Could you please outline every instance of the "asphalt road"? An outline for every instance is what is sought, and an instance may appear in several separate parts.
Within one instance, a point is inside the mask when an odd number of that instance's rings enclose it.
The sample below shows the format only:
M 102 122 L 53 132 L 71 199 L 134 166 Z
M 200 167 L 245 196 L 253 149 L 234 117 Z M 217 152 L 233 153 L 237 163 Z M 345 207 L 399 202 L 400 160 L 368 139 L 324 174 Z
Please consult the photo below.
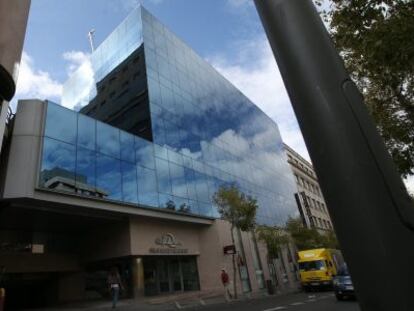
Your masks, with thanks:
M 360 311 L 357 301 L 353 300 L 337 301 L 332 292 L 323 292 L 319 293 L 306 294 L 304 293 L 261 299 L 257 299 L 246 301 L 226 304 L 226 305 L 207 306 L 201 309 L 203 310 L 218 310 L 229 311 L 233 310 L 242 311 L 319 311 Z

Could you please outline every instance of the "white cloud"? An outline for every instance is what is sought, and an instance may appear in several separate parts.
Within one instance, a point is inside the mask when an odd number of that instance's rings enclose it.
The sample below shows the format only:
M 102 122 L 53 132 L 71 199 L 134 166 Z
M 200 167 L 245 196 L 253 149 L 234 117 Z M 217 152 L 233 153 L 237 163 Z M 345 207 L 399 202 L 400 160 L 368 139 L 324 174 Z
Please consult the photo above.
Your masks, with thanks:
M 60 103 L 63 90 L 63 83 L 53 78 L 52 74 L 36 67 L 36 64 L 34 60 L 25 50 L 22 54 L 22 58 L 19 67 L 19 72 L 16 89 L 16 94 L 11 104 L 12 109 L 15 110 L 18 99 L 47 99 Z M 62 57 L 66 62 L 68 76 L 71 77 L 76 71 L 80 72 L 77 83 L 85 85 L 84 89 L 90 89 L 91 79 L 93 72 L 89 59 L 90 54 L 80 51 L 70 51 L 63 53 Z M 61 104 L 71 109 L 76 108 L 71 103 Z M 78 94 L 78 96 L 87 96 L 83 94 Z
M 49 99 L 53 100 L 54 99 L 60 98 L 62 91 L 62 84 L 58 81 L 52 78 L 48 72 L 43 71 L 36 68 L 34 60 L 25 52 L 23 52 L 21 62 L 19 68 L 19 74 L 17 82 L 16 93 L 15 99 L 26 99 L 30 98 Z
M 232 55 L 232 59 L 228 59 L 220 55 L 214 56 L 209 60 L 218 71 L 222 74 L 237 87 L 271 118 L 277 122 L 283 141 L 294 149 L 307 159 L 309 159 L 308 153 L 301 134 L 282 79 L 270 48 L 265 37 L 263 36 L 255 40 L 245 41 L 237 43 L 233 49 L 237 51 L 236 55 Z
M 69 62 L 67 65 L 67 70 L 69 78 L 80 66 L 89 61 L 90 54 L 80 51 L 70 51 L 63 53 L 63 59 Z
M 227 0 L 227 3 L 232 7 L 239 8 L 245 6 L 253 6 L 254 4 L 253 0 Z
M 78 110 L 89 103 L 90 98 L 96 94 L 94 71 L 91 63 L 89 54 L 79 51 L 71 51 L 63 54 L 63 58 L 69 62 L 67 67 L 69 78 L 67 82 L 72 87 L 64 89 L 63 99 L 61 105 L 71 109 Z

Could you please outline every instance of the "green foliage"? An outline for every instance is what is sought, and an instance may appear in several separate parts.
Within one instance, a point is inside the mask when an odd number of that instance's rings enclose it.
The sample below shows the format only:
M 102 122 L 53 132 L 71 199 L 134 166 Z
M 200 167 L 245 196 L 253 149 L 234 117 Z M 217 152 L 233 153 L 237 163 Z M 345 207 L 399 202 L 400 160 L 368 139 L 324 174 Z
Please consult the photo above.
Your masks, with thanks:
M 254 229 L 255 225 L 255 219 L 258 206 L 257 204 L 257 200 L 239 191 L 237 187 L 233 185 L 225 187 L 222 187 L 214 194 L 213 199 L 218 208 L 218 212 L 220 213 L 222 219 L 229 221 L 233 227 L 240 229 L 242 231 L 248 231 Z
M 255 221 L 257 209 L 258 207 L 256 199 L 246 195 L 238 189 L 235 185 L 220 187 L 218 191 L 214 194 L 213 199 L 214 202 L 217 206 L 222 219 L 227 220 L 231 225 L 231 236 L 233 245 L 235 244 L 234 229 L 244 231 L 249 231 L 254 229 L 256 224 Z M 234 296 L 237 300 L 236 257 L 233 255 L 232 261 L 233 271 L 233 286 Z
M 313 228 L 311 229 L 304 227 L 302 222 L 300 218 L 290 218 L 286 225 L 286 230 L 290 235 L 298 250 L 302 250 L 318 248 L 340 248 L 334 232 L 330 231 L 325 234 L 320 234 L 317 230 Z
M 256 230 L 259 239 L 261 240 L 266 244 L 269 258 L 272 259 L 278 258 L 279 251 L 284 245 L 288 244 L 290 240 L 288 234 L 283 228 L 279 227 L 259 226 Z
M 413 39 L 414 27 L 414 0 L 330 0 L 331 8 L 322 13 L 330 27 L 330 31 L 336 47 L 345 61 L 345 65 L 359 88 L 363 92 L 367 106 L 388 149 L 402 176 L 405 177 L 410 174 L 414 174 L 414 43 Z M 323 0 L 315 0 L 316 3 L 327 2 Z

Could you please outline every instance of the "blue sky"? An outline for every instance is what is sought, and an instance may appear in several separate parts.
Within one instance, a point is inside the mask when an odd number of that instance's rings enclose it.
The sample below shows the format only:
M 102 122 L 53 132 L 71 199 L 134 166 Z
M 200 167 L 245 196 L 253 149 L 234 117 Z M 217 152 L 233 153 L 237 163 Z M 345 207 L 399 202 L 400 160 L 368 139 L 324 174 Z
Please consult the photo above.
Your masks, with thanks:
M 283 140 L 306 158 L 309 158 L 282 81 L 252 0 L 69 0 L 32 0 L 17 90 L 16 99 L 30 98 L 49 99 L 59 102 L 62 85 L 70 73 L 84 61 L 90 51 L 87 34 L 90 29 L 95 28 L 95 45 L 99 44 L 127 15 L 135 7 L 141 2 L 154 15 L 232 82 L 265 112 L 278 123 Z

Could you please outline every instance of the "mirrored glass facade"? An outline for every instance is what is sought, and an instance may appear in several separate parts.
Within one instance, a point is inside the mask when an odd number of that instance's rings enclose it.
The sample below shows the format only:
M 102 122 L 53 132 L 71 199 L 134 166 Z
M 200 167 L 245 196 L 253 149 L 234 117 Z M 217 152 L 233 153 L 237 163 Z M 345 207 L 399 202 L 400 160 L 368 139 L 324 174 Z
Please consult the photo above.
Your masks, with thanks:
M 277 125 L 245 96 L 196 53 L 141 7 L 134 11 L 98 48 L 89 60 L 90 80 L 85 84 L 78 80 L 85 78 L 83 64 L 64 86 L 63 103 L 71 102 L 81 113 L 68 110 L 52 103 L 48 103 L 41 171 L 40 186 L 143 206 L 160 208 L 180 212 L 212 217 L 218 217 L 217 211 L 212 202 L 212 196 L 221 185 L 236 184 L 243 192 L 257 198 L 259 206 L 257 222 L 271 225 L 284 223 L 289 216 L 298 213 L 294 198 L 295 186 L 292 174 L 287 164 Z

